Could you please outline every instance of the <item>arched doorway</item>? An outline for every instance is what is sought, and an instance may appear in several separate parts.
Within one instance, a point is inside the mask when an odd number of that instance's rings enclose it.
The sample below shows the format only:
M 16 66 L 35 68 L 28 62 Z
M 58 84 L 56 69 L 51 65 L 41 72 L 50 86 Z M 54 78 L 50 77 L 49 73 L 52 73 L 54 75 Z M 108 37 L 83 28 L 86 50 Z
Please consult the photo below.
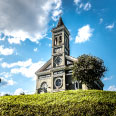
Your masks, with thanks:
M 48 87 L 46 82 L 43 82 L 41 85 L 41 93 L 46 93 L 47 91 L 47 87 Z

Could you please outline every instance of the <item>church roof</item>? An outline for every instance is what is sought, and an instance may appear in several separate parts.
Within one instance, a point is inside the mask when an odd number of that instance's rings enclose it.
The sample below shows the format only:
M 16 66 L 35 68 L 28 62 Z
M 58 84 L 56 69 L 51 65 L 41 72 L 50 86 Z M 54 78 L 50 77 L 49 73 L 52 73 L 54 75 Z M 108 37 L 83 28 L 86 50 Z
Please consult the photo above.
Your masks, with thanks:
M 49 60 L 39 69 L 34 73 L 37 74 L 38 74 L 42 72 L 50 70 L 52 68 L 51 63 L 52 65 L 52 59 Z M 65 55 L 66 60 L 73 62 L 78 61 L 78 59 L 71 56 Z
M 65 55 L 65 56 L 67 60 L 72 60 L 70 61 L 74 62 L 78 61 L 78 59 L 71 56 Z
M 64 30 L 66 30 L 68 34 L 70 34 L 68 30 L 64 24 L 64 23 L 61 17 L 60 16 L 57 26 L 52 29 L 51 31 L 56 31 L 56 30 L 61 28 L 59 27 L 64 28 L 66 29 Z
M 48 70 L 51 68 L 51 59 L 49 60 L 39 69 L 34 73 L 36 74 L 43 71 Z
M 58 24 L 57 23 L 57 27 L 59 27 L 63 25 L 64 25 L 62 18 L 60 16 Z

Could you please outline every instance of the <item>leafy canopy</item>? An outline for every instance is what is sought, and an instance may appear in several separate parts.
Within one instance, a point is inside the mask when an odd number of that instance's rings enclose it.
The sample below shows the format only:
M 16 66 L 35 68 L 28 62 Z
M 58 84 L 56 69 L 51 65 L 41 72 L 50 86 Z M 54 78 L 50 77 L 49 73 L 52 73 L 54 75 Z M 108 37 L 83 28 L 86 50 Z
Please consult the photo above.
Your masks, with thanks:
M 78 61 L 74 63 L 73 72 L 73 79 L 75 80 L 79 80 L 83 83 L 88 84 L 92 83 L 96 80 L 98 80 L 102 77 L 104 76 L 104 72 L 107 70 L 105 66 L 104 67 L 104 63 L 103 60 L 97 57 L 89 55 L 84 55 L 86 54 L 82 55 L 78 57 Z

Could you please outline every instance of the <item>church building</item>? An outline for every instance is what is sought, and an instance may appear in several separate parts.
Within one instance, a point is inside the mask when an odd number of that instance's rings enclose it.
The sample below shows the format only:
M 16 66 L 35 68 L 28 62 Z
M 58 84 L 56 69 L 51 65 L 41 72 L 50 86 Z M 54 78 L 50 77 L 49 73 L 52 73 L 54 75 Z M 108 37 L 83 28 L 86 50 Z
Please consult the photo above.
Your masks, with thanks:
M 52 32 L 52 52 L 51 59 L 50 59 L 39 69 L 35 72 L 36 76 L 37 76 L 36 83 L 36 91 L 37 93 L 50 92 L 55 92 L 67 90 L 82 89 L 86 90 L 88 87 L 80 82 L 76 81 L 74 82 L 72 79 L 72 68 L 75 61 L 78 61 L 78 59 L 71 56 L 70 57 L 70 53 L 69 36 L 70 34 L 68 30 L 64 24 L 61 17 L 60 16 L 57 26 L 51 30 Z M 100 79 L 99 81 L 95 82 L 95 89 L 103 90 L 103 88 L 104 84 L 103 84 Z

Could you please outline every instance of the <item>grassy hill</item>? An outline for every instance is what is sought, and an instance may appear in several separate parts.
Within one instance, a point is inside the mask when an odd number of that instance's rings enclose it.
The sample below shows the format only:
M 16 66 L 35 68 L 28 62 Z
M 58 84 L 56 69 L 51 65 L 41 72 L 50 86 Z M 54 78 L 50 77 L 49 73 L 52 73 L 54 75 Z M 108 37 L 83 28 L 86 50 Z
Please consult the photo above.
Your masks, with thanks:
M 4 96 L 0 97 L 0 116 L 116 116 L 116 92 L 103 91 L 93 90 L 84 91 L 82 90 L 69 90 L 71 91 L 66 91 L 55 93 L 48 93 L 42 94 L 28 95 L 10 96 Z

